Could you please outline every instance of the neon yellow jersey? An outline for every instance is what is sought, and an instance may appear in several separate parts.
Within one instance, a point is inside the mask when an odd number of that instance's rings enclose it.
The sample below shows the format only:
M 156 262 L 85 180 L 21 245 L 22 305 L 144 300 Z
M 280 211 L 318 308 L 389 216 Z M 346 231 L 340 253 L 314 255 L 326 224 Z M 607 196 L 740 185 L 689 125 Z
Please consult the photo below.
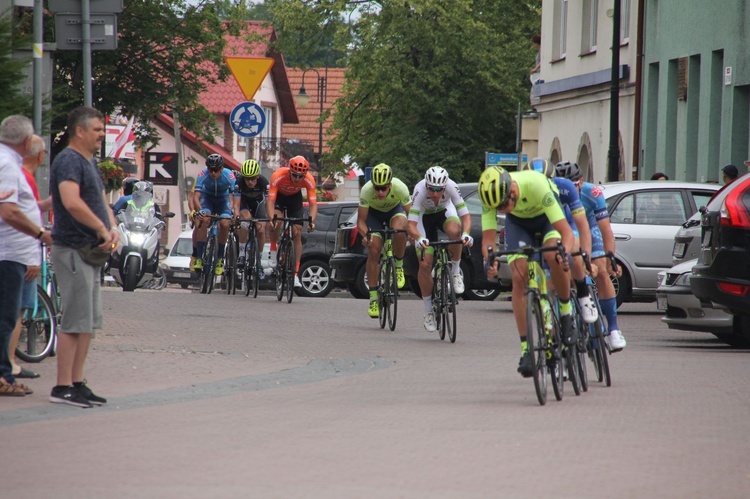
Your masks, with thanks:
M 552 184 L 545 175 L 535 171 L 526 170 L 518 172 L 510 172 L 511 179 L 517 183 L 519 192 L 516 205 L 511 214 L 517 217 L 529 219 L 545 214 L 552 224 L 565 218 L 564 212 L 553 190 Z M 482 230 L 492 230 L 497 228 L 496 210 L 483 206 L 482 219 Z
M 384 199 L 378 199 L 377 194 L 373 187 L 372 181 L 368 181 L 361 189 L 359 206 L 371 208 L 379 211 L 386 212 L 390 211 L 400 203 L 404 206 L 408 206 L 411 202 L 411 195 L 407 186 L 397 178 L 393 177 L 391 182 L 391 186 L 390 190 Z

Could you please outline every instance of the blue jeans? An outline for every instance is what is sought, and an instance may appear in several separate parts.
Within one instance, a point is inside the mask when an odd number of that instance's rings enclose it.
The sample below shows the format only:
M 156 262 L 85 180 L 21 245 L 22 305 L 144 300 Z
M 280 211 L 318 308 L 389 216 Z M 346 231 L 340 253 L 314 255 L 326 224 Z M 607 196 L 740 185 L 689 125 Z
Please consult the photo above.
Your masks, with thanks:
M 17 262 L 5 260 L 0 262 L 0 273 L 3 277 L 0 281 L 0 375 L 9 383 L 15 383 L 15 378 L 12 373 L 12 365 L 10 361 L 9 346 L 10 339 L 21 311 L 21 302 L 23 285 L 27 266 Z

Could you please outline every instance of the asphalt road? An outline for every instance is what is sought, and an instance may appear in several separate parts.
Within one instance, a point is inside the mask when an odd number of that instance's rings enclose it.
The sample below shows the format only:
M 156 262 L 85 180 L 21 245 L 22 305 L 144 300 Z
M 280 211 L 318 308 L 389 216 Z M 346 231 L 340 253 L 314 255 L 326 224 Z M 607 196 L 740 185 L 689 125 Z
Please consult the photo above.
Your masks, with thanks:
M 28 383 L 37 393 L 23 398 L 0 399 L 0 426 L 3 430 L 2 497 L 15 498 L 143 497 L 166 498 L 229 497 L 422 498 L 490 497 L 621 498 L 750 498 L 750 381 L 747 352 L 732 349 L 705 334 L 669 331 L 660 321 L 654 304 L 625 304 L 619 321 L 629 346 L 612 357 L 613 387 L 593 382 L 588 392 L 577 398 L 567 383 L 564 401 L 556 402 L 550 390 L 547 406 L 538 406 L 532 382 L 515 373 L 520 351 L 509 301 L 460 303 L 458 341 L 453 345 L 422 329 L 422 302 L 411 298 L 400 301 L 397 331 L 384 331 L 366 315 L 367 303 L 337 292 L 324 299 L 295 298 L 291 305 L 268 294 L 253 298 L 215 294 L 208 296 L 174 290 L 124 292 L 108 288 L 104 293 L 106 328 L 95 339 L 87 370 L 88 385 L 110 401 L 105 407 L 82 409 L 48 403 L 47 397 L 54 382 L 55 358 L 30 366 L 43 376 Z

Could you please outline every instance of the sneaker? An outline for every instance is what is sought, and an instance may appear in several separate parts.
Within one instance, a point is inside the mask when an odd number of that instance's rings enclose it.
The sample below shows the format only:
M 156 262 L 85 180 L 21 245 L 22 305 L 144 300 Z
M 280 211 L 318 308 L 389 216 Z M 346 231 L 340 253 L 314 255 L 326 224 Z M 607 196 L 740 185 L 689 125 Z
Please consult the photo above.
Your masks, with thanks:
M 437 326 L 434 312 L 431 312 L 424 315 L 424 328 L 429 332 L 434 332 L 437 330 Z
M 293 287 L 296 288 L 300 288 L 302 287 L 301 282 L 298 275 L 295 275 L 294 278 L 294 282 Z
M 220 258 L 218 258 L 216 263 L 214 267 L 214 275 L 219 276 L 223 275 L 224 271 L 224 259 Z
M 107 403 L 106 399 L 95 394 L 92 391 L 86 384 L 86 380 L 80 382 L 75 382 L 74 387 L 78 392 L 82 396 L 89 401 L 92 405 L 102 405 Z
M 275 250 L 270 250 L 269 253 L 269 264 L 270 268 L 275 269 L 277 265 L 277 251 Z
M 608 344 L 612 353 L 620 351 L 624 349 L 626 345 L 626 341 L 622 333 L 618 330 L 612 330 L 606 338 Z
M 72 386 L 54 386 L 48 399 L 54 403 L 61 403 L 89 409 L 92 405 L 84 396 L 80 394 L 76 388 Z
M 202 259 L 195 257 L 191 257 L 190 268 L 191 271 L 201 271 L 203 267 L 203 264 Z
M 371 318 L 378 318 L 379 316 L 379 305 L 377 300 L 371 300 L 369 305 L 368 314 Z
M 581 315 L 585 323 L 590 324 L 594 323 L 598 318 L 598 312 L 593 300 L 590 296 L 586 296 L 578 299 L 581 310 Z
M 405 288 L 404 287 L 406 283 L 403 267 L 396 267 L 397 284 L 399 289 Z
M 452 275 L 452 281 L 453 285 L 456 295 L 462 295 L 465 291 L 465 287 L 463 277 L 460 273 L 456 273 Z
M 525 378 L 531 377 L 533 373 L 533 360 L 530 352 L 525 352 L 520 358 L 518 367 L 517 372 L 519 373 Z
M 565 346 L 570 346 L 574 345 L 577 341 L 577 329 L 573 327 L 573 318 L 572 314 L 565 314 L 560 317 L 560 320 L 562 332 L 562 341 Z

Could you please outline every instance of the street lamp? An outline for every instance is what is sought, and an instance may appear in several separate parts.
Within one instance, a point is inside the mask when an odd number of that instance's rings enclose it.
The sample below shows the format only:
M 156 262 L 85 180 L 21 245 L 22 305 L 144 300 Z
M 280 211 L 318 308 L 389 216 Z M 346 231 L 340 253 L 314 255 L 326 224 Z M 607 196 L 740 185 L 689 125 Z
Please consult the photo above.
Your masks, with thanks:
M 620 49 L 621 9 L 621 0 L 614 0 L 613 19 L 613 34 L 611 64 L 610 111 L 610 126 L 608 160 L 608 171 L 607 178 L 609 182 L 615 182 L 619 180 L 619 167 L 620 157 L 618 137 L 619 137 L 619 81 Z
M 318 147 L 317 154 L 318 172 L 320 173 L 321 169 L 321 165 L 323 134 L 323 123 L 324 103 L 326 99 L 327 78 L 328 68 L 326 67 L 324 76 L 321 76 L 317 69 L 313 68 L 309 68 L 303 71 L 301 87 L 295 98 L 296 103 L 302 108 L 306 107 L 311 97 L 306 91 L 305 84 L 305 76 L 308 71 L 315 71 L 317 78 L 317 96 L 319 103 L 320 113 L 319 122 Z

